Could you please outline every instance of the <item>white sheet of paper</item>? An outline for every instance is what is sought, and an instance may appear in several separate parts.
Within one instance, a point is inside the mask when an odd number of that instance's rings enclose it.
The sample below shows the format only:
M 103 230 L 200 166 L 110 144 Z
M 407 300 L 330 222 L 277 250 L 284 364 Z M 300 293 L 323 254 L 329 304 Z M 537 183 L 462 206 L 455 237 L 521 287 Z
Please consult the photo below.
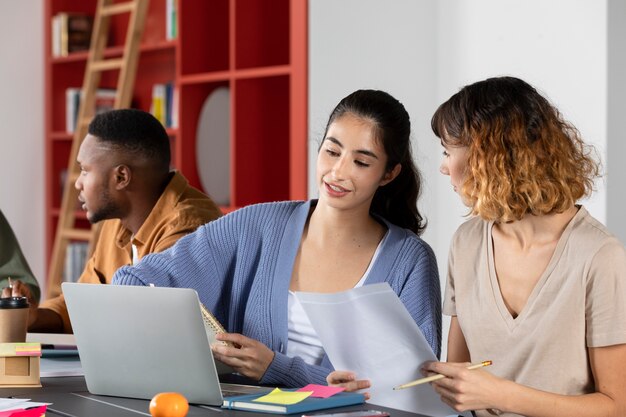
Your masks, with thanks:
M 17 409 L 20 404 L 25 403 L 29 401 L 29 399 L 4 398 L 0 398 L 0 411 L 5 411 Z
M 0 398 L 0 411 L 6 411 L 19 410 L 34 407 L 38 407 L 44 405 L 49 405 L 53 403 L 48 403 L 32 402 L 28 399 L 10 398 Z
M 371 398 L 368 402 L 379 405 L 436 417 L 443 417 L 457 413 L 443 402 L 429 384 L 425 384 L 401 390 L 393 390 L 393 387 L 424 377 L 419 370 L 425 361 L 433 361 L 437 359 L 421 331 L 397 296 L 387 283 L 364 286 L 343 292 L 331 294 L 296 292 L 297 296 L 320 339 L 327 355 L 335 369 L 356 371 L 358 379 L 369 379 L 372 385 L 370 390 Z

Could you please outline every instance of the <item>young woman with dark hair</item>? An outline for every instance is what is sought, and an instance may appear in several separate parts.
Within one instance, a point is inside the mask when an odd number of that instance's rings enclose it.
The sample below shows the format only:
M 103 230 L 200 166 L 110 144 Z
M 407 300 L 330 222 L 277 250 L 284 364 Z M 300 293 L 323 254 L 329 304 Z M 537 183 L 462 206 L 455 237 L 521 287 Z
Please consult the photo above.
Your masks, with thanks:
M 197 290 L 201 301 L 224 325 L 229 332 L 218 336 L 221 340 L 232 342 L 241 347 L 214 346 L 214 356 L 240 373 L 263 383 L 299 387 L 312 383 L 323 383 L 332 367 L 317 336 L 293 293 L 299 291 L 332 293 L 376 282 L 387 282 L 403 302 L 436 353 L 440 350 L 441 327 L 439 282 L 436 261 L 431 248 L 417 236 L 424 226 L 416 206 L 419 189 L 419 177 L 411 159 L 409 116 L 401 103 L 385 92 L 373 90 L 359 90 L 343 99 L 331 115 L 318 153 L 316 179 L 319 189 L 319 199 L 303 202 L 289 201 L 248 206 L 206 225 L 162 254 L 147 257 L 136 266 L 120 268 L 113 281 L 119 284 L 189 287 Z

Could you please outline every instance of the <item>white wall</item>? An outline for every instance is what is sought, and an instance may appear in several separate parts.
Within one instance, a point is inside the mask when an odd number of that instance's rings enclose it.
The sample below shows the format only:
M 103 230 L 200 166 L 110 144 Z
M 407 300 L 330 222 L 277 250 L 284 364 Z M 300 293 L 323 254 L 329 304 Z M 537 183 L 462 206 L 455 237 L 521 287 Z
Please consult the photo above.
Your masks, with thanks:
M 309 196 L 317 196 L 317 186 L 314 177 L 315 162 L 317 151 L 329 114 L 341 98 L 359 88 L 370 88 L 386 90 L 400 100 L 410 113 L 414 129 L 414 138 L 427 136 L 429 103 L 435 99 L 435 46 L 432 39 L 437 27 L 434 22 L 435 2 L 424 0 L 396 0 L 389 2 L 378 0 L 309 0 L 309 122 L 310 132 L 309 165 L 311 174 L 309 178 Z
M 8 219 L 35 275 L 43 284 L 45 267 L 44 218 L 44 112 L 43 29 L 43 1 L 22 1 L 0 0 L 0 81 L 2 96 L 0 103 L 0 208 Z
M 311 135 L 309 185 L 312 196 L 316 195 L 314 177 L 316 142 L 322 134 L 328 114 L 339 99 L 354 89 L 368 87 L 384 88 L 404 102 L 412 117 L 417 162 L 424 176 L 425 188 L 420 207 L 430 222 L 424 238 L 435 250 L 443 283 L 445 279 L 448 246 L 453 232 L 463 220 L 464 208 L 445 177 L 438 173 L 441 149 L 430 129 L 430 118 L 438 105 L 467 84 L 490 76 L 515 75 L 528 81 L 544 93 L 581 132 L 586 141 L 595 145 L 604 159 L 607 143 L 607 2 L 595 0 L 425 0 L 421 1 L 353 0 L 310 0 L 310 54 L 309 95 Z M 597 184 L 598 191 L 586 205 L 600 221 L 606 222 L 606 187 L 604 179 Z M 444 335 L 447 331 L 447 320 L 444 324 Z
M 607 223 L 611 230 L 621 239 L 622 243 L 626 243 L 626 216 L 624 216 L 624 208 L 626 204 L 626 194 L 624 190 L 626 182 L 626 166 L 624 159 L 626 148 L 624 117 L 626 113 L 626 104 L 625 100 L 626 94 L 626 2 L 622 0 L 608 0 L 608 19 L 608 94 L 607 137 L 608 141 L 607 148 Z

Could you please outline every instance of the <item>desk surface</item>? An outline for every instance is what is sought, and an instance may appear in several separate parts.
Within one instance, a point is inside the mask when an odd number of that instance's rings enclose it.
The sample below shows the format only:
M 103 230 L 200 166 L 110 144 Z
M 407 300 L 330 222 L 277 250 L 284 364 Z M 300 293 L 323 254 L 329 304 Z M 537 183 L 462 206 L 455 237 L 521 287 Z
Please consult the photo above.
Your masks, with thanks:
M 0 397 L 10 397 L 29 398 L 33 401 L 51 403 L 45 416 L 88 417 L 136 417 L 140 415 L 151 417 L 148 410 L 149 400 L 102 396 L 90 394 L 87 390 L 85 382 L 83 377 L 61 377 L 57 378 L 42 378 L 42 388 L 0 388 Z M 248 417 L 277 416 L 273 414 L 254 413 L 243 411 L 221 409 L 217 407 L 201 406 L 190 406 L 188 417 L 210 416 L 233 417 Z M 426 417 L 418 414 L 367 404 L 355 406 L 341 407 L 340 411 L 375 409 L 387 411 L 392 417 Z M 299 413 L 292 416 L 300 417 Z

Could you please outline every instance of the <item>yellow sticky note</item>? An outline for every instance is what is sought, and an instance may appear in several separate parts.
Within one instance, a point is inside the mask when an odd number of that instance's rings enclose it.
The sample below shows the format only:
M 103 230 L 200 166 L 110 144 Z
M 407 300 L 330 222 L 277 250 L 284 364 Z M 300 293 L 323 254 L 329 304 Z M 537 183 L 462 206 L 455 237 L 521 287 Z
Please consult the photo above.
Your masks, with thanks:
M 312 394 L 312 391 L 301 392 L 293 391 L 283 391 L 278 388 L 276 388 L 268 394 L 264 396 L 258 398 L 252 401 L 258 402 L 280 404 L 286 405 L 295 404 L 300 402 L 308 397 Z

